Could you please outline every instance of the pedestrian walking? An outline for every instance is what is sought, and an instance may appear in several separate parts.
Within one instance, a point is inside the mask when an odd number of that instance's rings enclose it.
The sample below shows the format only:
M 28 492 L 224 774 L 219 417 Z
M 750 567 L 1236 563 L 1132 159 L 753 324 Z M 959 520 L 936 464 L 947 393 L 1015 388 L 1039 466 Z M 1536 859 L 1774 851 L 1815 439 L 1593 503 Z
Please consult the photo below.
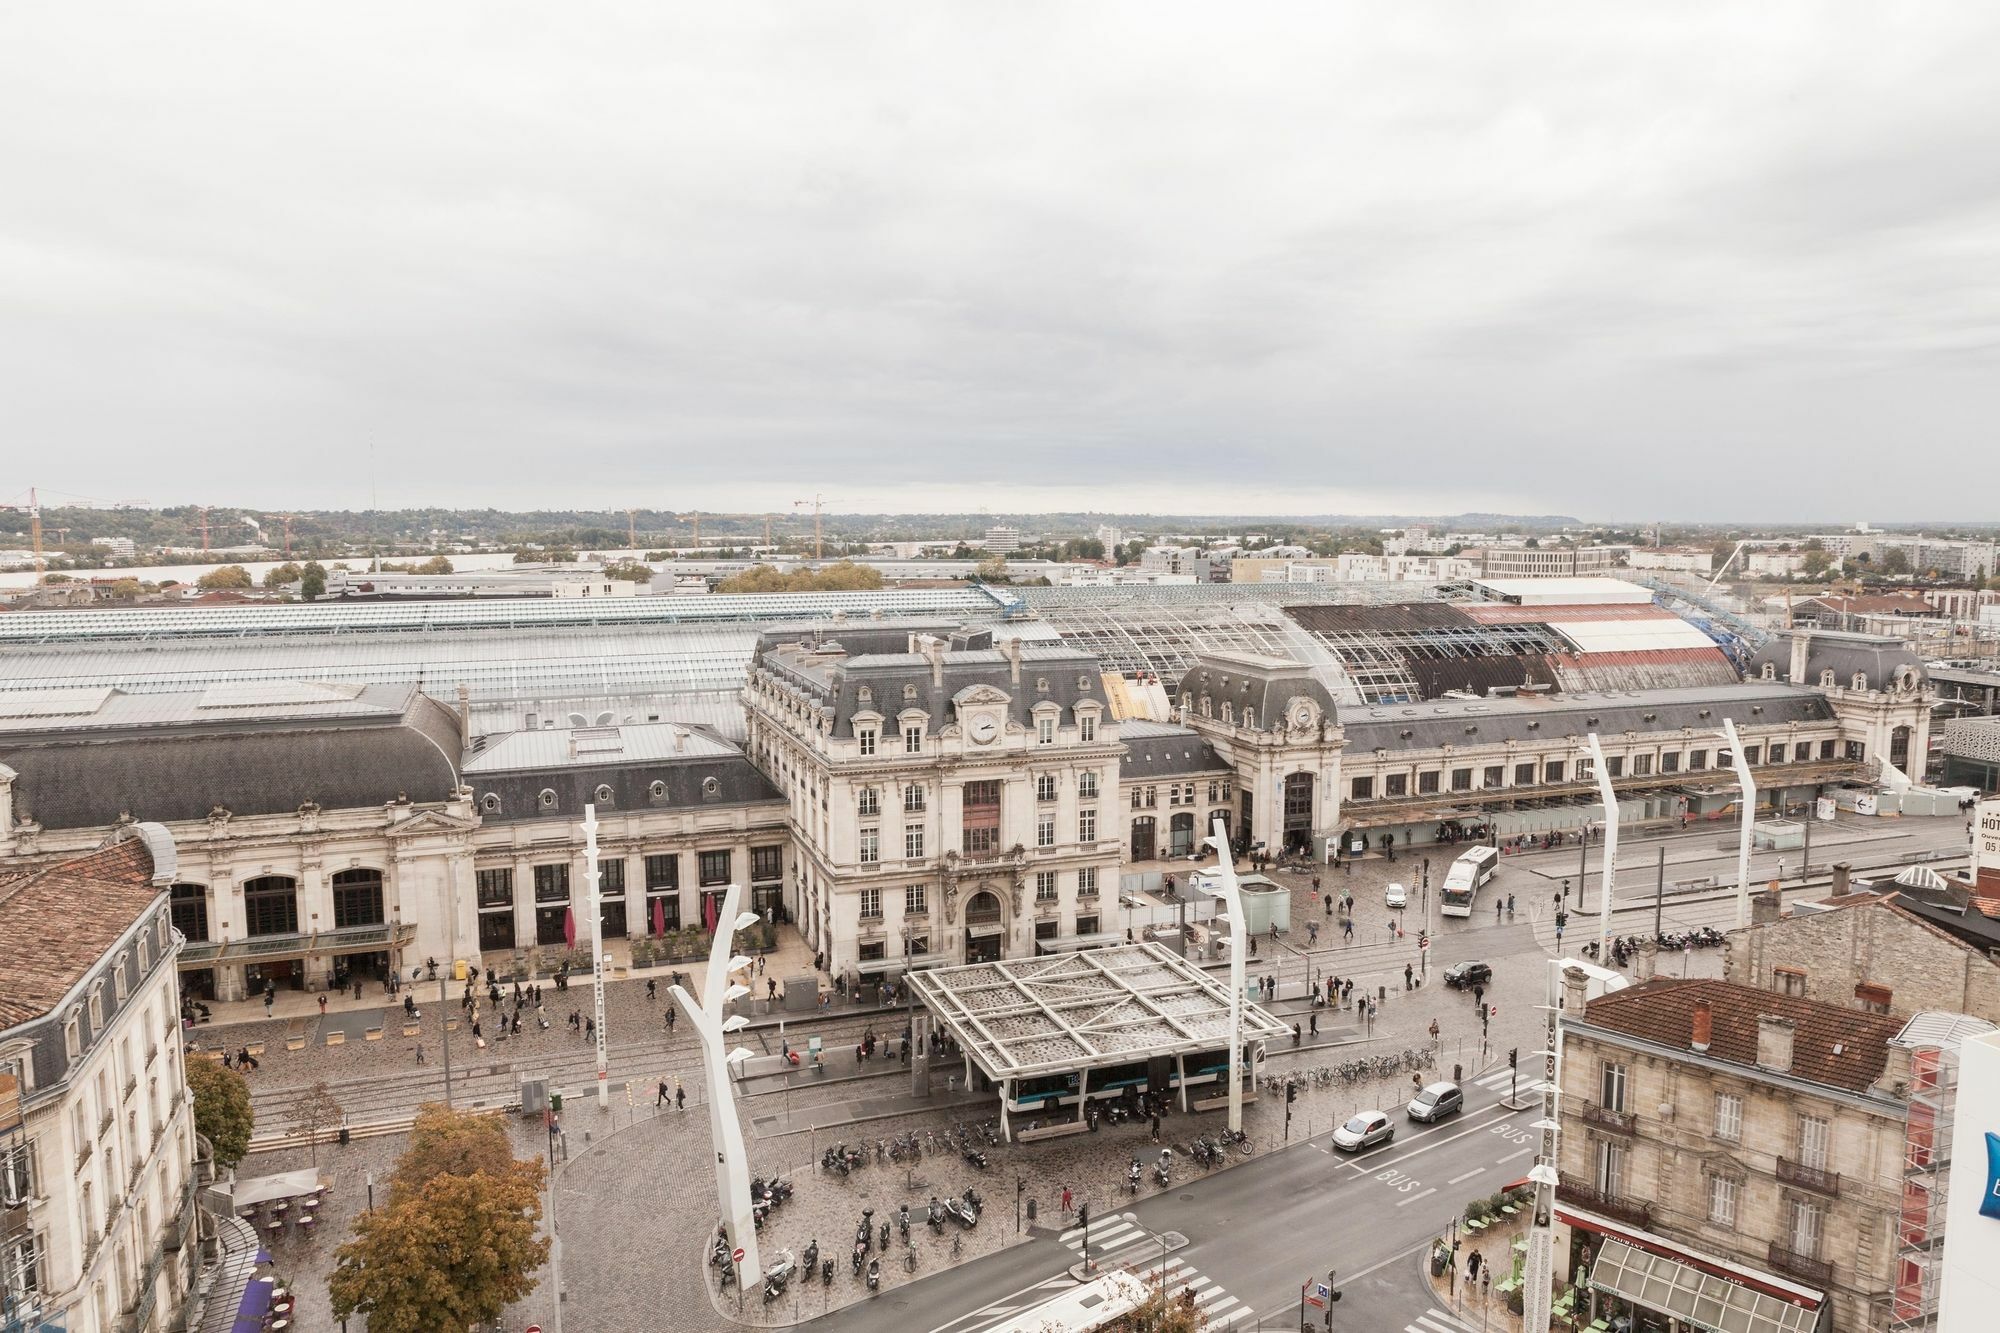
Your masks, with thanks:
M 585 1019 L 585 1026 L 584 1035 L 587 1040 L 594 1040 L 595 1034 L 595 1024 L 594 1017 L 589 1017 Z
M 775 1003 L 778 992 L 778 982 L 774 979 L 767 979 L 767 999 L 771 1002 Z
M 1324 900 L 1324 909 L 1325 915 L 1329 918 L 1333 917 L 1334 907 L 1334 901 L 1332 895 L 1328 894 Z
M 658 1081 L 656 1099 L 656 1109 L 663 1107 L 669 1096 L 669 1091 L 667 1081 L 663 1078 Z
M 1072 1210 L 1073 1195 L 1071 1189 L 1065 1184 L 1061 1191 L 1061 1212 L 1066 1219 Z
M 686 1096 L 684 1087 L 680 1080 L 676 1077 L 674 1093 L 674 1099 L 677 1110 L 684 1110 Z
M 1309 1035 L 1317 1036 L 1317 1010 L 1309 1012 Z
M 665 1012 L 665 1024 L 667 1029 L 670 1034 L 674 1031 L 677 1018 L 677 1009 L 670 1007 Z
M 425 1053 L 423 1044 L 420 1040 L 415 1047 L 415 1062 L 419 1065 L 425 1064 Z
M 1151 1140 L 1154 1144 L 1160 1142 L 1160 1116 L 1156 1111 L 1152 1116 L 1150 1122 Z
M 1353 923 L 1351 918 L 1345 918 L 1342 923 L 1345 943 L 1352 944 L 1354 937 L 1354 930 Z
M 319 1012 L 322 1018 L 326 1016 L 328 1005 L 328 1001 L 326 996 L 322 993 L 317 1000 Z
M 653 978 L 649 978 L 646 983 L 646 995 L 649 1003 L 657 1001 L 657 980 Z
M 1505 904 L 1502 900 L 1496 898 L 1496 921 L 1500 920 L 1503 913 Z
M 272 1017 L 275 999 L 275 995 L 274 991 L 267 989 L 263 996 L 263 1000 L 267 1018 Z
M 1484 991 L 1483 984 L 1476 984 L 1473 988 L 1476 1006 L 1483 1008 L 1483 999 Z
M 1434 1016 L 1429 1025 L 1428 1031 L 1430 1039 L 1434 1046 L 1438 1043 L 1440 1036 L 1440 1024 Z

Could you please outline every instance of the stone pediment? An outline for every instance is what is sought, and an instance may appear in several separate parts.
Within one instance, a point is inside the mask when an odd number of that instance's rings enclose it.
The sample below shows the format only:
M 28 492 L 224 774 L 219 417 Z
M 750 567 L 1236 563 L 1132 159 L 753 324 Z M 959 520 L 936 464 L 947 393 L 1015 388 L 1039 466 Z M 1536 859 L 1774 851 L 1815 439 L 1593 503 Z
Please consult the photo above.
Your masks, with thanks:
M 953 696 L 953 705 L 960 710 L 970 707 L 1004 705 L 1010 703 L 1010 696 L 996 687 L 982 683 L 966 686 Z
M 466 833 L 476 826 L 473 820 L 460 819 L 438 811 L 425 810 L 420 812 L 389 827 L 387 831 L 391 837 L 399 838 L 442 833 Z

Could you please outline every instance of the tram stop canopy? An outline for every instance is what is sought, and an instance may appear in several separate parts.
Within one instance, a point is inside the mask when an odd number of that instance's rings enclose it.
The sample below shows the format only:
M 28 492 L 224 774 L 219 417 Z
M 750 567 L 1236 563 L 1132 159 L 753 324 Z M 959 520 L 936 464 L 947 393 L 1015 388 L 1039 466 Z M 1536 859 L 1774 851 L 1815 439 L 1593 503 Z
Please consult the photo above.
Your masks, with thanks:
M 1228 1051 L 1231 1003 L 1227 986 L 1157 943 L 1144 942 L 1030 958 L 1002 960 L 912 973 L 911 984 L 928 1009 L 956 1039 L 972 1064 L 996 1083 L 1124 1065 L 1146 1060 Z M 1245 998 L 1242 1009 L 1244 1047 L 1291 1034 L 1291 1028 Z

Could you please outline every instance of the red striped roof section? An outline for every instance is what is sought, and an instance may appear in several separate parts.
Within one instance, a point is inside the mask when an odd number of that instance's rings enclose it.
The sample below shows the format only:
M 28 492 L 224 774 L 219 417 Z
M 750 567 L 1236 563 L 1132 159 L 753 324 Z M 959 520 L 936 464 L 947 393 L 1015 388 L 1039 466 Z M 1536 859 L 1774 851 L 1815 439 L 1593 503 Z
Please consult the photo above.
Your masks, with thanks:
M 1603 622 L 1623 620 L 1656 620 L 1677 618 L 1671 610 L 1651 604 L 1525 606 L 1496 603 L 1475 603 L 1459 607 L 1468 618 L 1483 624 L 1582 622 Z

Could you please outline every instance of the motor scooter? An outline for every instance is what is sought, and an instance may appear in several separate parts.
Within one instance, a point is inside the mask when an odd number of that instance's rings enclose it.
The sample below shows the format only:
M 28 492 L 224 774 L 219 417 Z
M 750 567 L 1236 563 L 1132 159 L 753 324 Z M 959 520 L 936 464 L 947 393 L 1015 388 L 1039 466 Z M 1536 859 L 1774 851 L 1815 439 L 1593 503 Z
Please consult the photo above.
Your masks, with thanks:
M 1139 1189 L 1142 1173 L 1142 1166 L 1135 1156 L 1131 1161 L 1128 1171 L 1128 1192 L 1136 1195 Z
M 928 1206 L 927 1224 L 935 1232 L 941 1232 L 944 1215 L 944 1208 L 936 1196 L 932 1196 Z
M 779 1250 L 776 1261 L 765 1273 L 763 1300 L 768 1304 L 781 1296 L 791 1278 L 797 1270 L 792 1253 L 788 1250 Z
M 880 1284 L 880 1260 L 870 1260 L 865 1278 L 867 1289 L 871 1292 L 878 1291 Z
M 1163 1149 L 1156 1162 L 1154 1173 L 1158 1186 L 1163 1189 L 1169 1187 L 1170 1181 L 1171 1149 Z

